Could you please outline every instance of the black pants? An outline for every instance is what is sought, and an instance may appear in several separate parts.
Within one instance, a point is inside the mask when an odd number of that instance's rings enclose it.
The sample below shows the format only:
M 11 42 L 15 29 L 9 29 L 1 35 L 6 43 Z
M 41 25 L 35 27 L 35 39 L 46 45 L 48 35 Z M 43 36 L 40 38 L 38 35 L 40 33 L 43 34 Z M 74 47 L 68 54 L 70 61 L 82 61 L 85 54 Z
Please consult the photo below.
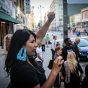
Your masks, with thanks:
M 45 45 L 42 44 L 42 51 L 45 51 Z
M 55 52 L 52 48 L 52 61 L 54 58 Z

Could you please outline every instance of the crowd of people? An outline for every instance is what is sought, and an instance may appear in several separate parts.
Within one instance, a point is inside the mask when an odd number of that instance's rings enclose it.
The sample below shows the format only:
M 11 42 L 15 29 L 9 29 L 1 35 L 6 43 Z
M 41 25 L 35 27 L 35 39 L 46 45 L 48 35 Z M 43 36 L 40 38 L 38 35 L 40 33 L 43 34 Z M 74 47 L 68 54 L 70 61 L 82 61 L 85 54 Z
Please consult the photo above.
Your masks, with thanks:
M 46 23 L 43 26 L 36 34 L 28 29 L 18 30 L 14 33 L 10 44 L 9 49 L 5 62 L 5 71 L 7 72 L 7 76 L 10 76 L 10 82 L 8 86 L 8 88 L 52 88 L 54 85 L 54 88 L 60 88 L 61 82 L 62 81 L 64 81 L 65 88 L 80 88 L 80 79 L 82 78 L 83 72 L 83 71 L 78 61 L 79 53 L 78 54 L 78 49 L 77 44 L 81 41 L 78 39 L 76 39 L 74 44 L 72 45 L 70 38 L 67 38 L 63 41 L 65 42 L 65 46 L 63 48 L 61 47 L 59 42 L 56 43 L 57 36 L 53 35 L 53 40 L 51 45 L 52 57 L 53 62 L 52 69 L 49 75 L 48 80 L 47 78 L 46 80 L 45 71 L 42 64 L 44 60 L 43 56 L 42 51 L 45 51 L 45 46 L 46 42 L 45 41 L 45 37 L 44 37 L 49 27 L 51 22 L 52 22 L 55 17 L 55 13 L 54 12 L 50 12 L 49 14 L 48 12 L 48 19 Z M 86 66 L 85 71 L 85 75 L 86 75 L 82 83 L 82 88 L 88 88 L 88 66 Z M 47 35 L 47 46 L 48 48 L 48 44 L 49 38 L 47 33 Z M 42 45 L 42 50 L 41 48 Z M 80 71 L 80 76 L 79 74 Z
M 79 63 L 78 57 L 79 58 L 80 58 L 78 46 L 76 46 L 80 43 L 80 39 L 78 38 L 76 38 L 74 43 L 72 44 L 71 40 L 70 38 L 66 38 L 64 41 L 65 45 L 62 49 L 59 43 L 56 44 L 55 42 L 56 45 L 53 44 L 55 41 L 53 41 L 51 46 L 52 47 L 54 47 L 52 54 L 52 57 L 53 61 L 59 56 L 61 56 L 63 58 L 64 62 L 62 65 L 62 67 L 56 78 L 54 85 L 54 88 L 60 88 L 61 81 L 64 81 L 64 84 L 65 88 L 87 88 L 88 86 L 88 72 L 87 74 L 88 70 L 88 64 L 85 68 L 85 73 L 86 77 L 82 80 L 83 74 L 83 70 L 80 64 Z

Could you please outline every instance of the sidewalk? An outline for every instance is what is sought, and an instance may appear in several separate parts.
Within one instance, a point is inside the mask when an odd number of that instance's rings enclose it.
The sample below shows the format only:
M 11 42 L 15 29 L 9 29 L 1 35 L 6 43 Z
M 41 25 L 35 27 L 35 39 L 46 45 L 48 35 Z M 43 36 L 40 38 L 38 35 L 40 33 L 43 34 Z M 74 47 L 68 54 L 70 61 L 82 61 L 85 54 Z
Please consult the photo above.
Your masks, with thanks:
M 9 82 L 9 78 L 10 77 L 6 78 L 7 75 L 4 69 L 5 57 L 7 56 L 4 55 L 2 56 L 0 56 L 0 88 L 7 88 L 7 86 Z

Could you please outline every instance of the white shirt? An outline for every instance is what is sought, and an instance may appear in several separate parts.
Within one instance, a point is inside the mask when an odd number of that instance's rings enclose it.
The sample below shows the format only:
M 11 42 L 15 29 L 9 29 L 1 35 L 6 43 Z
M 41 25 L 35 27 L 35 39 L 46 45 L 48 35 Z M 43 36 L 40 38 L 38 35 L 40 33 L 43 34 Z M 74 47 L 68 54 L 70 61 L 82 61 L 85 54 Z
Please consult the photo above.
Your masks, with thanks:
M 51 47 L 51 50 L 52 48 L 55 52 L 56 43 L 57 42 L 53 39 Z
M 40 48 L 38 47 L 37 46 L 36 53 L 40 53 L 39 54 L 42 59 L 42 50 L 40 46 Z M 42 60 L 37 57 L 36 59 L 37 61 L 41 61 L 42 63 Z

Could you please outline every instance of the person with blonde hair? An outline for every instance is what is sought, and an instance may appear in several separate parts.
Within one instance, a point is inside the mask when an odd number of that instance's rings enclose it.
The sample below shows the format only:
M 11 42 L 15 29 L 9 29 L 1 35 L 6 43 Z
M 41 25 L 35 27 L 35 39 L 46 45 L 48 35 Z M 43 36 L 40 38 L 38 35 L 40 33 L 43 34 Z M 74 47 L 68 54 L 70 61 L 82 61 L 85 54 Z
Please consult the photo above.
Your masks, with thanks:
M 83 71 L 79 63 L 77 62 L 75 53 L 73 52 L 69 52 L 67 56 L 67 59 L 64 63 L 63 69 L 64 69 L 62 73 L 63 73 L 64 78 L 65 88 L 80 88 L 80 77 L 82 77 L 83 73 Z M 79 73 L 80 71 L 80 75 L 79 77 Z
M 76 38 L 74 43 L 73 46 L 73 51 L 75 52 L 76 56 L 76 57 L 77 62 L 79 57 L 80 57 L 79 50 L 77 45 L 80 43 L 80 39 L 78 38 Z

